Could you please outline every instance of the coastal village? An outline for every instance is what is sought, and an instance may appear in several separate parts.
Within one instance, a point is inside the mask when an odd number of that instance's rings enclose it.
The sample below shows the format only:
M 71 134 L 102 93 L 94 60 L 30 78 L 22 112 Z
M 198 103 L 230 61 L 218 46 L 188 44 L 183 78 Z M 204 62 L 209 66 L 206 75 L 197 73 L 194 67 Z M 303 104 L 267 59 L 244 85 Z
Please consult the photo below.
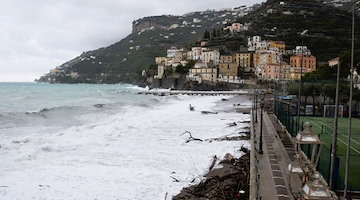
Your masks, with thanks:
M 243 84 L 253 84 L 253 79 L 241 77 L 243 75 L 265 81 L 293 81 L 300 80 L 300 76 L 315 70 L 317 65 L 316 57 L 311 54 L 311 50 L 304 46 L 297 46 L 292 50 L 286 50 L 286 44 L 282 41 L 278 41 L 262 40 L 260 36 L 248 37 L 248 43 L 246 48 L 241 48 L 241 51 L 228 55 L 222 55 L 218 49 L 208 48 L 206 41 L 202 41 L 200 47 L 192 47 L 190 51 L 183 49 L 179 49 L 175 47 L 168 49 L 166 57 L 156 57 L 155 62 L 158 67 L 157 75 L 154 76 L 155 79 L 162 79 L 169 70 L 175 72 L 177 68 L 184 67 L 190 60 L 194 60 L 195 64 L 189 71 L 186 79 L 200 84 L 205 81 L 214 83 L 219 82 L 225 82 Z M 243 25 L 239 23 L 235 23 L 225 28 L 232 32 L 241 32 Z M 284 56 L 290 57 L 289 62 L 284 61 Z
M 195 12 L 176 17 L 168 15 L 140 19 L 133 22 L 133 34 L 117 44 L 122 46 L 117 53 L 115 46 L 86 53 L 52 70 L 43 76 L 44 80 L 53 83 L 64 80 L 71 83 L 79 81 L 86 83 L 126 83 L 149 86 L 149 90 L 139 92 L 138 94 L 154 94 L 162 96 L 178 94 L 201 95 L 244 95 L 253 102 L 251 108 L 242 109 L 240 103 L 228 98 L 221 99 L 237 112 L 251 116 L 246 136 L 251 143 L 251 148 L 241 162 L 233 156 L 224 160 L 225 171 L 229 172 L 226 177 L 234 178 L 233 170 L 246 175 L 236 180 L 229 195 L 238 199 L 330 199 L 335 200 L 350 194 L 358 199 L 360 182 L 355 168 L 359 166 L 358 157 L 360 155 L 358 138 L 344 135 L 351 129 L 346 126 L 345 117 L 354 118 L 353 132 L 359 132 L 359 118 L 360 78 L 356 68 L 350 74 L 350 52 L 346 43 L 350 41 L 343 33 L 346 29 L 337 23 L 341 28 L 326 30 L 321 26 L 317 31 L 314 24 L 309 31 L 306 26 L 298 26 L 294 23 L 292 27 L 276 27 L 271 22 L 289 17 L 303 22 L 310 18 L 321 18 L 330 6 L 335 8 L 353 5 L 354 1 L 349 0 L 329 1 L 314 1 L 307 2 L 287 1 L 271 1 L 267 4 L 214 11 Z M 173 199 L 189 199 L 213 193 L 215 189 L 205 186 L 207 181 L 188 188 L 184 188 L 180 196 Z M 218 191 L 219 195 L 229 191 L 228 185 L 219 180 L 225 176 L 216 175 L 209 175 L 213 185 Z M 242 18 L 258 8 L 263 8 L 260 14 L 251 16 L 257 19 L 261 17 L 264 25 L 255 26 L 253 21 Z M 304 76 L 323 68 L 325 78 L 314 81 Z M 177 43 L 183 35 L 200 37 L 205 30 L 202 39 Z M 131 72 L 130 68 L 135 68 L 129 64 L 142 59 L 146 60 L 146 65 L 142 63 L 142 68 Z M 335 84 L 334 74 L 341 75 L 335 69 L 341 65 L 343 70 L 340 86 Z M 340 113 L 339 139 L 335 138 L 339 127 L 331 127 L 339 116 L 335 113 Z M 355 58 L 352 64 L 359 65 L 360 52 L 355 54 Z M 225 43 L 230 40 L 236 45 L 232 50 Z M 201 139 L 193 137 L 189 131 L 189 141 L 200 141 Z M 350 91 L 349 82 L 353 80 L 354 97 Z M 197 111 L 193 103 L 189 105 L 190 112 Z M 203 115 L 217 114 L 217 112 L 201 111 Z M 177 87 L 179 80 L 190 84 Z M 332 19 L 346 14 L 336 14 L 328 17 Z M 166 92 L 152 88 L 174 89 Z M 267 24 L 265 18 L 276 16 Z M 192 87 L 204 85 L 215 86 L 202 88 Z M 336 34 L 323 34 L 326 32 L 341 31 Z M 255 28 L 267 30 L 259 34 Z M 243 179 L 242 188 L 239 188 L 239 179 Z M 217 38 L 213 34 L 219 32 L 223 34 Z M 210 38 L 208 29 L 215 31 Z M 323 52 L 331 47 L 333 52 Z M 119 65 L 127 70 L 117 70 Z M 350 154 L 352 164 L 347 160 Z M 332 151 L 338 148 L 338 153 Z M 226 136 L 225 140 L 232 139 Z

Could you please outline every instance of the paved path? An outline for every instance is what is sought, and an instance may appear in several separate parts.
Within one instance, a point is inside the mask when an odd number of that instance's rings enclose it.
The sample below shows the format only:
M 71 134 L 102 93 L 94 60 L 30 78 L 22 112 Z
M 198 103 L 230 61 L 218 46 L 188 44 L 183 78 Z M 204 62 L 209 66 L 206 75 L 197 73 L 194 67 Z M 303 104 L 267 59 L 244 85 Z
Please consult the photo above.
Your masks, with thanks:
M 273 115 L 266 112 L 263 113 L 263 154 L 259 154 L 261 115 L 260 110 L 258 110 L 258 123 L 255 123 L 255 140 L 256 156 L 258 172 L 258 191 L 259 199 L 266 200 L 294 200 L 291 190 L 292 187 L 297 188 L 301 188 L 301 182 L 292 180 L 287 170 L 287 165 L 291 162 L 294 150 L 293 146 L 290 142 L 289 146 L 284 136 L 278 134 L 281 130 L 281 126 L 278 124 L 276 119 Z

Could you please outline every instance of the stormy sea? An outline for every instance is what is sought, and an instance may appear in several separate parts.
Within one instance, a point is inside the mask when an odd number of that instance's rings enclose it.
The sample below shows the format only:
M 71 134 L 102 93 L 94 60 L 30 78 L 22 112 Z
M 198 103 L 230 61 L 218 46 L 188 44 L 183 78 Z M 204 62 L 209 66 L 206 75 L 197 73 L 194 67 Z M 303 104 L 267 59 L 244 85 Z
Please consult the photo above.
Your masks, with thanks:
M 137 200 L 144 199 L 155 200 L 173 196 L 179 193 L 182 188 L 200 182 L 211 164 L 214 155 L 221 159 L 227 152 L 241 157 L 240 147 L 250 147 L 249 141 L 212 141 L 207 139 L 239 135 L 249 128 L 250 114 L 237 112 L 235 108 L 251 108 L 251 102 L 247 96 L 198 96 L 178 95 L 166 96 L 142 95 L 137 93 L 148 89 L 130 85 L 56 84 L 20 83 L 0 83 L 0 199 L 76 199 Z M 189 141 L 189 135 L 202 140 Z M 190 104 L 196 108 L 192 112 L 189 108 Z M 219 169 L 222 165 L 216 164 Z

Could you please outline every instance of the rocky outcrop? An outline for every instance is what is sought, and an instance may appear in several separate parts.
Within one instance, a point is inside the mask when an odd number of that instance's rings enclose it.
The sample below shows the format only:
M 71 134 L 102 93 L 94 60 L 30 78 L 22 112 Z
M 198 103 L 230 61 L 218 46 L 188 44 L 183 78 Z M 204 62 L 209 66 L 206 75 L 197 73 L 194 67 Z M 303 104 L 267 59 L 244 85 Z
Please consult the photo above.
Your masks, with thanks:
M 178 22 L 179 20 L 179 16 L 167 15 L 163 15 L 161 16 L 157 16 L 147 17 L 133 21 L 132 26 L 132 33 L 136 33 L 143 32 L 148 30 L 159 29 L 163 29 L 168 30 L 172 26 L 174 22 Z
M 165 28 L 162 26 L 157 24 L 153 21 L 142 20 L 138 20 L 133 23 L 132 32 L 132 33 L 136 33 L 143 32 L 147 30 L 151 30 L 155 28 Z

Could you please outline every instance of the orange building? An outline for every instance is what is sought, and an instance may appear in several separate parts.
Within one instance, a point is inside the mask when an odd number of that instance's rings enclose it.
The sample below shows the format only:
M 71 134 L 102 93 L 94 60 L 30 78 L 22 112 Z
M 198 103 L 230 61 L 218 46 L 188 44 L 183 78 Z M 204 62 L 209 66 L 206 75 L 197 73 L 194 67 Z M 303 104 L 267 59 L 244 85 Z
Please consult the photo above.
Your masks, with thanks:
M 265 64 L 263 74 L 263 78 L 264 80 L 275 81 L 283 81 L 290 80 L 290 66 L 289 64 L 285 62 L 281 62 L 281 64 Z
M 316 57 L 311 55 L 302 55 L 298 54 L 290 57 L 290 63 L 291 67 L 302 67 L 304 72 L 308 73 L 309 72 L 316 70 Z M 301 63 L 301 59 L 302 61 L 302 66 Z
M 315 70 L 316 70 L 316 57 L 311 55 L 305 55 L 297 54 L 291 57 L 290 58 L 291 71 L 290 74 L 291 80 L 300 80 L 301 68 L 302 66 L 302 74 L 304 77 L 304 74 L 311 72 Z M 302 63 L 301 61 L 302 59 Z

